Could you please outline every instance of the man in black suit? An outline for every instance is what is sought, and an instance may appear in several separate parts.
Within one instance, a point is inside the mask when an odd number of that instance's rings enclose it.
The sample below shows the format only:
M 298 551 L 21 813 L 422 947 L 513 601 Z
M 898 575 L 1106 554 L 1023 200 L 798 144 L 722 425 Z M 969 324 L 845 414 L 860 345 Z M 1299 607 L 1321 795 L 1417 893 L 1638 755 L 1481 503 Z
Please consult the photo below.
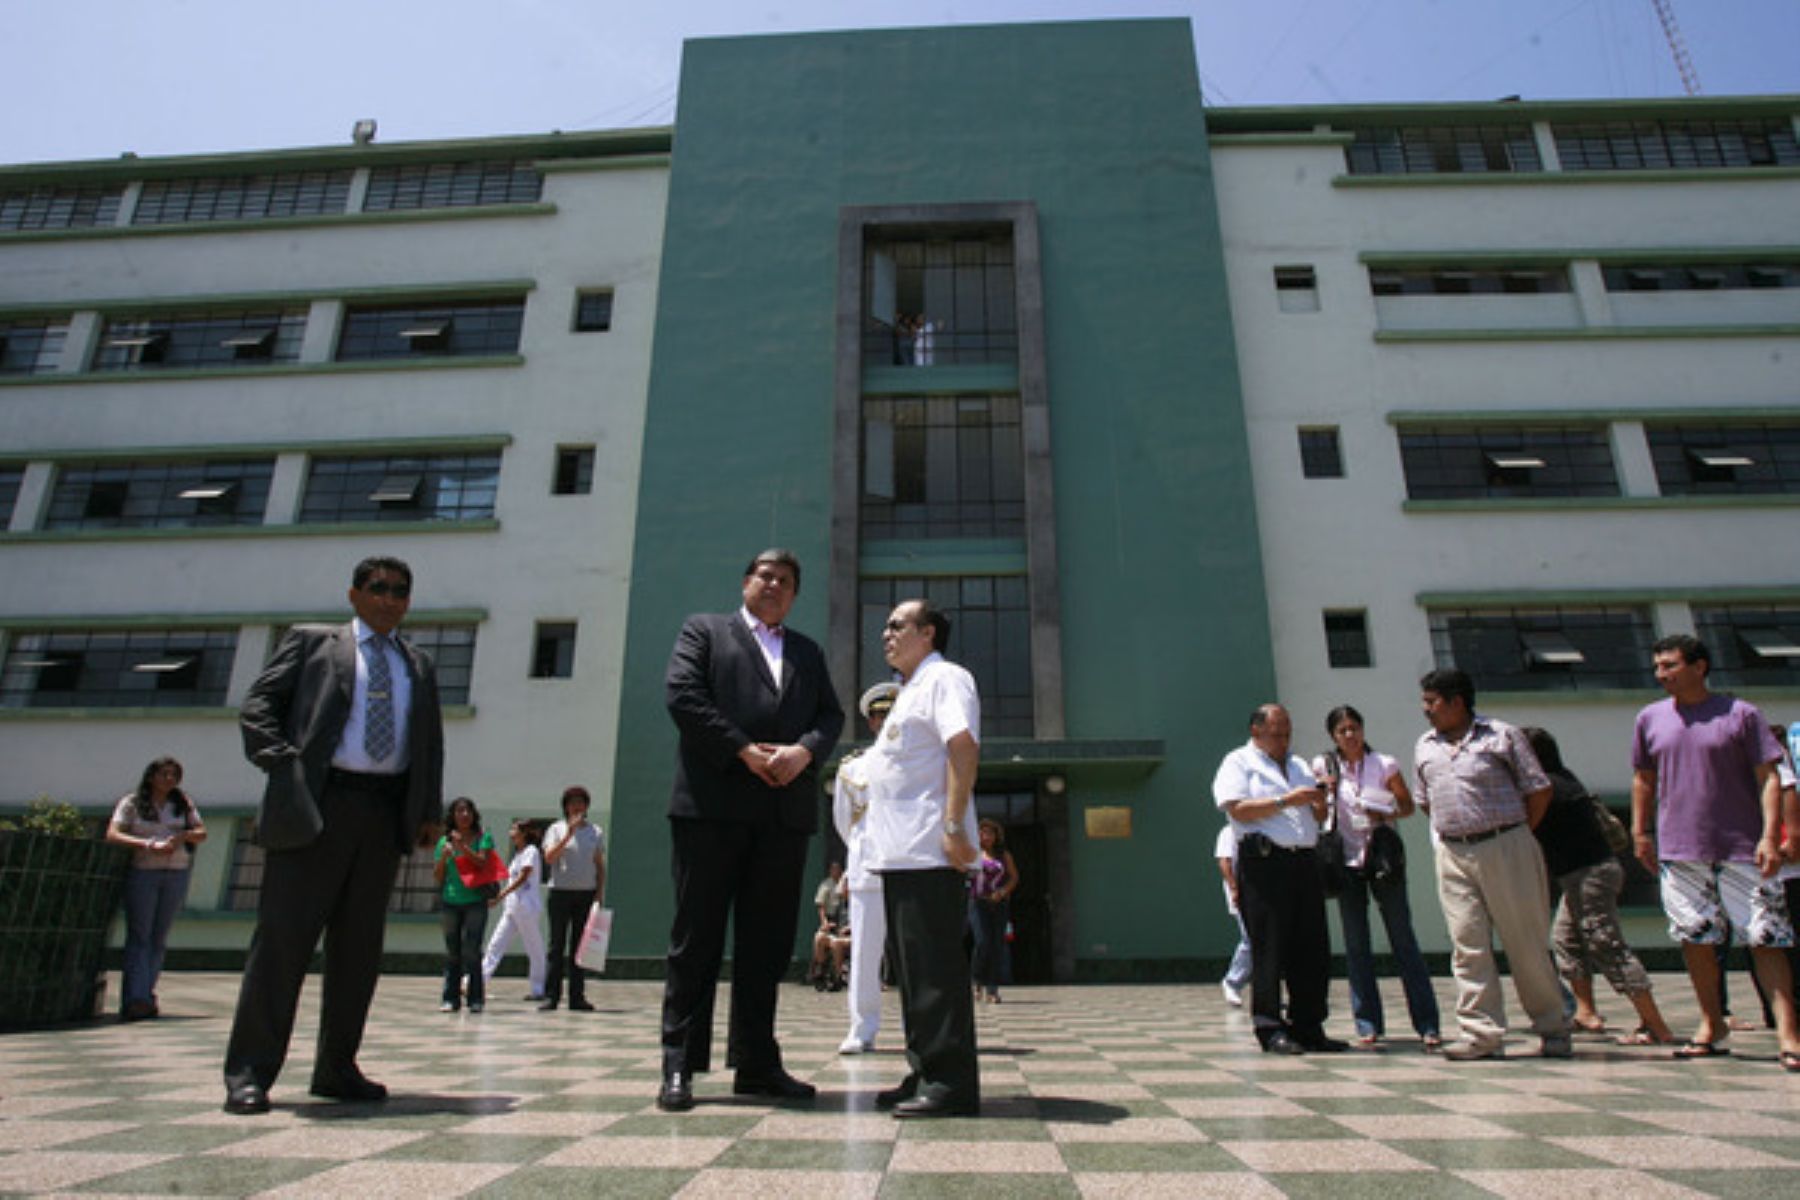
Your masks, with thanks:
M 373 557 L 357 564 L 348 596 L 356 618 L 344 625 L 299 625 L 289 631 L 243 702 L 240 721 L 247 758 L 269 774 L 256 829 L 265 857 L 258 913 L 224 1065 L 227 1113 L 248 1114 L 269 1111 L 268 1094 L 285 1061 L 307 965 L 322 932 L 325 936 L 323 1000 L 311 1092 L 337 1100 L 380 1101 L 387 1089 L 362 1075 L 356 1060 L 380 967 L 387 903 L 400 858 L 412 845 L 433 845 L 441 816 L 443 745 L 440 705 L 430 657 L 392 635 L 410 607 L 411 569 L 397 558 Z
M 669 810 L 676 909 L 671 932 L 662 1022 L 663 1080 L 656 1104 L 669 1112 L 693 1107 L 692 1073 L 710 1070 L 712 1014 L 728 915 L 734 928 L 730 1040 L 736 1056 L 733 1093 L 808 1100 L 816 1090 L 785 1072 L 774 1033 L 777 988 L 792 955 L 809 838 L 818 824 L 818 769 L 836 744 L 844 718 L 818 644 L 782 625 L 798 594 L 801 564 L 789 550 L 769 549 L 756 556 L 744 571 L 742 608 L 733 613 L 691 615 L 680 630 L 666 676 L 667 705 L 680 734 L 677 768 Z

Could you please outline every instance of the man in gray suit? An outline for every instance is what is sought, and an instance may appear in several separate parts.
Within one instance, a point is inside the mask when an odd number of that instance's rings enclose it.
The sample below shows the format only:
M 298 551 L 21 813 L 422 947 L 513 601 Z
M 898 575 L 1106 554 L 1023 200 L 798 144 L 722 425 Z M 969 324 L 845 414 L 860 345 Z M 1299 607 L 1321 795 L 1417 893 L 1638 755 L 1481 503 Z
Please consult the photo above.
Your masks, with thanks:
M 405 562 L 374 556 L 357 564 L 348 596 L 356 617 L 345 625 L 299 625 L 288 631 L 242 705 L 240 722 L 247 758 L 269 775 L 256 828 L 265 857 L 258 913 L 224 1065 L 227 1113 L 267 1113 L 269 1092 L 285 1061 L 307 964 L 322 933 L 326 937 L 322 1010 L 311 1093 L 338 1100 L 371 1102 L 386 1099 L 386 1088 L 362 1075 L 356 1060 L 380 967 L 387 903 L 401 856 L 412 846 L 434 844 L 441 816 L 443 737 L 435 675 L 430 658 L 393 634 L 409 608 L 413 575 Z
M 677 768 L 669 809 L 676 908 L 670 939 L 662 1022 L 663 1080 L 656 1104 L 669 1112 L 693 1107 L 691 1073 L 710 1070 L 712 1015 L 728 916 L 734 932 L 730 1043 L 736 1054 L 735 1094 L 810 1099 L 815 1089 L 785 1072 L 773 1030 L 778 986 L 793 951 L 808 839 L 818 826 L 818 771 L 836 744 L 844 719 L 818 644 L 782 625 L 798 594 L 801 564 L 789 550 L 769 549 L 756 556 L 745 569 L 742 606 L 736 612 L 690 616 L 680 631 L 666 674 L 666 704 L 680 734 Z

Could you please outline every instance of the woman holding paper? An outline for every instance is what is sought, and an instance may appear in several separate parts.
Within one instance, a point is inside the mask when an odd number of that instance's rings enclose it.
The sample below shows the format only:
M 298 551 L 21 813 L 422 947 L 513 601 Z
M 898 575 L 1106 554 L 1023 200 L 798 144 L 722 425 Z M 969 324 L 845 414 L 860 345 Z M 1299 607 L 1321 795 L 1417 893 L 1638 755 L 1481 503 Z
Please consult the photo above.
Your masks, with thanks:
M 1370 1046 L 1385 1036 L 1384 1012 L 1375 975 L 1368 912 L 1371 894 L 1377 904 L 1399 972 L 1414 1027 L 1426 1052 L 1441 1046 L 1439 1006 L 1412 927 L 1405 877 L 1403 848 L 1396 825 L 1415 808 L 1396 760 L 1367 746 L 1362 715 L 1352 706 L 1342 705 L 1330 711 L 1325 724 L 1335 748 L 1315 761 L 1313 771 L 1335 806 L 1335 824 L 1343 836 L 1349 880 L 1338 900 L 1354 1020 L 1360 1044 Z
M 493 838 L 482 830 L 479 812 L 473 800 L 462 796 L 452 802 L 446 820 L 447 831 L 438 841 L 434 861 L 434 877 L 441 889 L 442 911 L 441 922 L 445 948 L 444 979 L 440 1012 L 458 1012 L 463 1001 L 463 980 L 467 978 L 467 1002 L 470 1013 L 483 1012 L 485 995 L 482 955 L 487 919 L 488 898 L 480 889 L 480 880 L 491 873 L 487 859 L 493 854 Z M 465 875 L 478 882 L 466 882 Z

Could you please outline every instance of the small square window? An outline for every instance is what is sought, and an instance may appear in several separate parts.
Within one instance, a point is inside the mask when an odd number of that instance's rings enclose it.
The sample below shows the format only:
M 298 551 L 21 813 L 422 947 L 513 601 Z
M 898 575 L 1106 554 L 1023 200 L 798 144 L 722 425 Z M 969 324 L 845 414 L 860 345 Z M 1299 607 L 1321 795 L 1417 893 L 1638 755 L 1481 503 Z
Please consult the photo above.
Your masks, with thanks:
M 1311 265 L 1293 265 L 1274 267 L 1274 281 L 1277 292 L 1278 307 L 1281 312 L 1288 313 L 1318 311 L 1320 306 L 1315 270 Z
M 1344 476 L 1338 427 L 1323 427 L 1319 428 L 1301 428 L 1298 433 L 1304 478 L 1340 478 Z
M 1365 668 L 1373 665 L 1365 611 L 1333 611 L 1327 610 L 1323 614 L 1329 665 L 1334 668 Z
M 591 493 L 595 454 L 595 449 L 591 446 L 558 447 L 553 485 L 553 495 L 585 495 Z
M 581 291 L 577 293 L 573 325 L 574 332 L 608 331 L 611 326 L 613 307 L 613 293 L 611 289 L 604 290 Z
M 573 660 L 576 638 L 576 624 L 571 622 L 540 622 L 536 627 L 531 678 L 570 678 L 573 673 Z

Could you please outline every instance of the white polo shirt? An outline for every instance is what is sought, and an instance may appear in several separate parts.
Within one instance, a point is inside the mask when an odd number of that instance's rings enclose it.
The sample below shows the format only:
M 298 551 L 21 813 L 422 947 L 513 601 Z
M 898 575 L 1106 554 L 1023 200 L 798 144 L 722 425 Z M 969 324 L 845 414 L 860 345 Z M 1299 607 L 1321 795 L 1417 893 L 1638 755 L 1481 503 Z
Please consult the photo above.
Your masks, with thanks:
M 948 798 L 947 743 L 965 731 L 979 742 L 979 699 L 971 673 L 934 652 L 925 658 L 900 690 L 874 745 L 860 756 L 869 802 L 865 820 L 869 825 L 863 863 L 871 872 L 936 869 L 951 865 L 942 848 L 942 826 Z M 973 796 L 962 820 L 971 846 L 979 844 Z
M 1286 764 L 1278 763 L 1250 741 L 1226 756 L 1216 774 L 1213 786 L 1215 802 L 1222 811 L 1229 801 L 1280 797 L 1295 789 L 1316 786 L 1316 780 L 1304 761 L 1297 756 L 1289 755 Z M 1313 847 L 1317 839 L 1318 827 L 1310 805 L 1292 805 L 1258 821 L 1245 822 L 1233 817 L 1231 823 L 1240 838 L 1251 833 L 1262 833 L 1277 845 L 1289 848 Z

